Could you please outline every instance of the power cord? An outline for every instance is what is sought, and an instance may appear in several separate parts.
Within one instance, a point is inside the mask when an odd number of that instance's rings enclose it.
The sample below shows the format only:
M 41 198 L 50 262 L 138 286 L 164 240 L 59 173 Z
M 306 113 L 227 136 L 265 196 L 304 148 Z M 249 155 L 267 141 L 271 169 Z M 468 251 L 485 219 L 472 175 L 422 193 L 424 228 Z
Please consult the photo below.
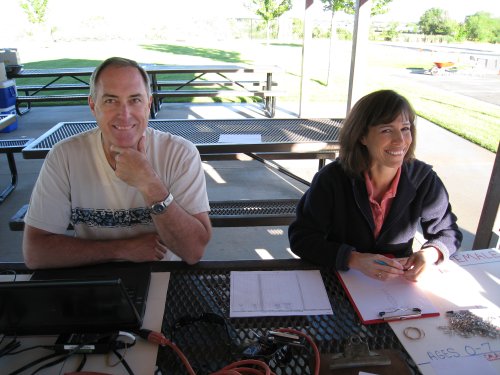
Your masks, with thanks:
M 237 361 L 210 375 L 241 375 L 245 374 L 266 375 L 272 375 L 274 374 L 266 363 L 260 360 L 252 359 L 246 359 Z M 161 333 L 146 329 L 142 329 L 137 332 L 138 336 L 150 342 L 163 347 L 167 346 L 174 351 L 181 360 L 189 375 L 196 375 L 189 361 L 180 348 Z M 297 330 L 289 328 L 281 328 L 276 331 L 286 334 L 290 334 L 299 336 L 305 339 L 309 344 L 313 350 L 315 363 L 313 375 L 318 375 L 320 368 L 320 356 L 318 348 L 312 339 L 307 335 Z M 259 369 L 255 368 L 255 366 L 261 367 Z
M 32 361 L 19 368 L 8 375 L 15 375 L 20 374 L 33 367 L 48 360 L 53 360 L 35 369 L 31 374 L 33 375 L 44 369 L 46 369 L 65 361 L 76 354 L 83 354 L 83 357 L 75 373 L 81 372 L 86 362 L 87 357 L 85 352 L 81 353 L 80 351 L 92 342 L 83 342 L 76 345 L 72 350 L 65 352 L 55 352 L 55 345 L 50 346 L 38 345 L 22 349 L 14 352 L 13 349 L 19 347 L 20 343 L 15 337 L 6 345 L 0 349 L 0 352 L 10 350 L 3 355 L 13 355 L 17 354 L 38 348 L 45 348 L 54 352 Z M 129 375 L 134 375 L 129 365 L 125 360 L 125 355 L 121 355 L 117 350 L 125 349 L 125 354 L 127 349 L 135 345 L 136 341 L 136 337 L 132 333 L 120 331 L 121 332 L 100 335 L 99 338 L 113 337 L 109 350 L 118 357 L 119 361 L 111 366 L 115 366 L 121 363 L 127 371 Z M 1 338 L 0 343 L 1 344 L 5 338 Z

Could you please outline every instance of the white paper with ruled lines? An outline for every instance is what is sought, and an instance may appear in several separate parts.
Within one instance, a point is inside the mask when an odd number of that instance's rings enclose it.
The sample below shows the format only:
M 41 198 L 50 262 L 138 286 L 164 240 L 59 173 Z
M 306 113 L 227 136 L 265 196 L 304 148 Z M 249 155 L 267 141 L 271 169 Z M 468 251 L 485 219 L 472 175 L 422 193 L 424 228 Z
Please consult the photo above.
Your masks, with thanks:
M 300 270 L 296 271 L 231 271 L 230 310 L 230 317 L 284 316 L 299 315 L 329 315 L 333 314 L 324 283 L 318 270 Z

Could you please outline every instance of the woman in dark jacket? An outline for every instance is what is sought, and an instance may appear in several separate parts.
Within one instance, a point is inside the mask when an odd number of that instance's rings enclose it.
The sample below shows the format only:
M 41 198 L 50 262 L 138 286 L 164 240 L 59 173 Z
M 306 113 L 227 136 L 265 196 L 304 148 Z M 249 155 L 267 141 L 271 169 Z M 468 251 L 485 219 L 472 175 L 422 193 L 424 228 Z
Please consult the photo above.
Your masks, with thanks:
M 459 248 L 462 238 L 443 183 L 430 166 L 414 158 L 416 129 L 414 110 L 405 98 L 391 90 L 381 90 L 370 94 L 359 100 L 346 118 L 340 133 L 340 157 L 319 171 L 315 176 L 309 189 L 302 198 L 297 208 L 297 218 L 289 227 L 289 238 L 292 251 L 304 259 L 323 266 L 331 266 L 338 270 L 357 269 L 371 277 L 384 280 L 400 276 L 415 281 L 429 264 L 436 264 L 447 258 Z M 413 238 L 420 225 L 426 241 L 418 251 L 412 252 Z

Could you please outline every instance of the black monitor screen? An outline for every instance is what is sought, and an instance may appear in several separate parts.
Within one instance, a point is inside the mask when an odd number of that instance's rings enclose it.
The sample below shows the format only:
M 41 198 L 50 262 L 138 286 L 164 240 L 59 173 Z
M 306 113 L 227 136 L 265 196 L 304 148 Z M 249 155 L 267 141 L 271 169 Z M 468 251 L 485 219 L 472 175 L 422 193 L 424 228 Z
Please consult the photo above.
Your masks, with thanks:
M 131 330 L 141 328 L 141 319 L 129 298 L 120 279 L 116 280 L 70 281 L 66 280 L 46 281 L 29 281 L 0 283 L 0 333 L 11 335 L 29 335 L 75 333 L 96 333 L 111 332 L 117 330 Z

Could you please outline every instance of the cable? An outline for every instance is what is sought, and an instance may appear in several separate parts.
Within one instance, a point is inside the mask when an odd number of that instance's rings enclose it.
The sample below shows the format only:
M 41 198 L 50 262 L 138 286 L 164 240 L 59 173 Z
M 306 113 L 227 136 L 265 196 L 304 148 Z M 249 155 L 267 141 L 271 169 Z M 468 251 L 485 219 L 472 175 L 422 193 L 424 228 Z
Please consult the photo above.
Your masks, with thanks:
M 238 374 L 254 374 L 259 375 L 261 374 L 270 375 L 274 374 L 266 363 L 262 361 L 258 360 L 250 359 L 246 359 L 248 360 L 243 360 L 235 362 L 214 373 L 210 374 L 213 375 Z M 258 371 L 260 370 L 254 368 L 242 367 L 247 365 L 260 366 L 263 371 Z
M 58 353 L 52 353 L 44 357 L 39 358 L 33 361 L 14 371 L 9 374 L 10 375 L 15 375 L 19 374 L 28 369 L 42 362 L 56 357 L 61 355 Z
M 315 359 L 315 364 L 314 375 L 318 375 L 320 370 L 320 354 L 316 344 L 315 343 L 311 338 L 311 337 L 307 335 L 300 331 L 294 329 L 288 328 L 281 328 L 276 331 L 296 334 L 306 339 L 307 341 L 311 346 L 313 350 Z
M 129 375 L 134 375 L 134 373 L 128 364 L 125 359 L 117 350 L 113 349 L 113 353 L 119 358 L 120 362 L 125 368 L 127 371 Z
M 10 341 L 6 344 L 0 350 L 0 358 L 5 355 L 9 355 L 13 354 L 13 351 L 21 345 L 21 342 L 16 339 L 16 337 L 13 337 L 11 341 Z M 2 343 L 4 339 L 5 335 L 1 340 L 0 343 Z
M 87 359 L 87 355 L 85 354 L 83 354 L 82 357 L 82 359 L 77 369 L 75 370 L 78 372 L 80 372 L 82 370 L 86 363 Z
M 9 269 L 4 269 L 0 270 L 0 275 L 11 274 L 13 275 L 13 280 L 11 281 L 16 281 L 17 276 L 17 272 L 15 270 Z
M 53 366 L 59 363 L 64 362 L 74 354 L 72 353 L 61 356 L 61 357 L 56 359 L 41 366 L 31 373 L 31 375 L 35 375 L 37 373 L 42 370 Z
M 250 359 L 237 361 L 211 374 L 212 375 L 275 375 L 266 363 L 260 360 Z M 196 375 L 186 356 L 183 353 L 180 348 L 168 339 L 161 333 L 145 329 L 141 329 L 137 334 L 144 339 L 160 346 L 167 346 L 175 352 L 179 356 L 189 375 Z M 307 335 L 297 330 L 289 328 L 282 328 L 277 330 L 278 332 L 291 333 L 303 337 L 311 346 L 314 353 L 315 364 L 313 375 L 319 375 L 320 365 L 320 356 L 318 348 L 312 339 Z M 260 367 L 261 369 L 254 368 L 256 366 Z M 246 366 L 254 366 L 252 367 L 244 367 Z
M 36 345 L 34 346 L 33 346 L 21 349 L 17 351 L 8 353 L 8 355 L 16 355 L 27 351 L 32 350 L 39 348 L 41 348 L 49 350 L 54 350 L 54 346 L 52 344 L 51 346 L 45 345 Z

